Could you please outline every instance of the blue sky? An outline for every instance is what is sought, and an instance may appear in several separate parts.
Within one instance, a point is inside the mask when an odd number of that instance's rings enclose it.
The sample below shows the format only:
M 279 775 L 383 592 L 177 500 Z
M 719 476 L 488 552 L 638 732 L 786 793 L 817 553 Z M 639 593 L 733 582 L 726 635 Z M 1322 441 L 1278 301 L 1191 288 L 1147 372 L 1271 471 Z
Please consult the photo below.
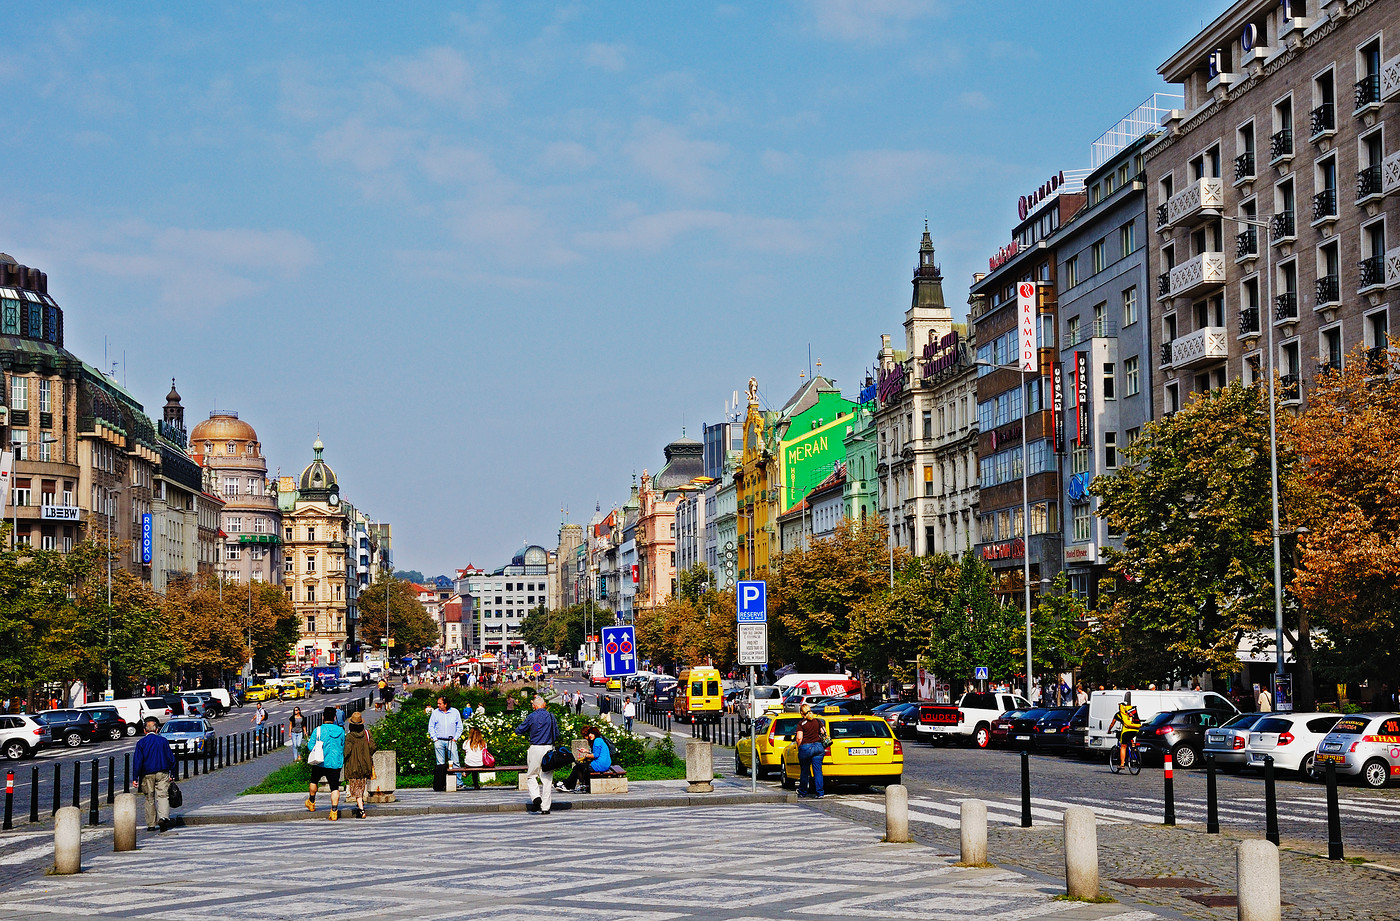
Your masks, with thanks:
M 214 408 L 233 408 L 257 427 L 273 466 L 298 473 L 319 430 L 348 499 L 395 524 L 397 564 L 433 574 L 469 563 L 498 566 L 526 540 L 553 546 L 564 506 L 575 521 L 624 498 L 634 472 L 660 467 L 664 443 L 722 415 L 725 400 L 753 375 L 774 405 L 796 389 L 809 352 L 852 395 L 884 332 L 899 333 L 923 219 L 928 216 L 951 304 L 964 305 L 969 277 L 1009 236 L 1017 198 L 1060 169 L 1088 166 L 1090 142 L 1151 93 L 1165 89 L 1154 68 L 1226 6 L 1221 0 L 1166 3 L 776 0 L 759 3 L 485 3 L 477 5 L 384 4 L 9 4 L 0 78 L 5 98 L 0 249 L 50 273 L 50 291 L 65 308 L 68 348 L 93 364 L 125 359 L 118 375 L 155 415 L 174 375 L 194 422 Z

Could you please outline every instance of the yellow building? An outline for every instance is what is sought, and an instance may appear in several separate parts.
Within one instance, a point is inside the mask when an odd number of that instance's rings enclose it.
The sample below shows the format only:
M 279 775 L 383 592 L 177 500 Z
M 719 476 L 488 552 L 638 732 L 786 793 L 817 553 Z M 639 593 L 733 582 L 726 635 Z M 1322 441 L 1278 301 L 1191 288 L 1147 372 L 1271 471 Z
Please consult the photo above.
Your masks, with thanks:
M 344 661 L 347 641 L 353 633 L 351 600 L 353 593 L 347 585 L 347 510 L 342 504 L 335 472 L 322 459 L 323 446 L 319 436 L 313 446 L 314 458 L 295 483 L 288 476 L 279 479 L 278 500 L 282 511 L 284 583 L 298 617 L 300 635 L 294 657 L 303 664 L 338 664 Z
M 757 380 L 751 377 L 748 388 L 748 406 L 743 432 L 743 444 L 740 466 L 735 476 L 737 495 L 737 567 L 739 579 L 762 578 L 768 570 L 771 548 L 776 545 L 775 526 L 779 479 L 777 441 L 771 427 L 777 415 L 759 408 Z

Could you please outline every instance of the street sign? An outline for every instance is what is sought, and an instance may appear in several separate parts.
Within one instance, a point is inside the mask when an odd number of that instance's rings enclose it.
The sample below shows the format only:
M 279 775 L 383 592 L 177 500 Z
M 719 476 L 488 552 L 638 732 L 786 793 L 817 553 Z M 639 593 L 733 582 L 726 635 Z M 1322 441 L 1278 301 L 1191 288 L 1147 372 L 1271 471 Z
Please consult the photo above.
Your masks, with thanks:
M 635 675 L 637 671 L 637 661 L 635 635 L 635 628 L 631 626 L 602 627 L 602 636 L 604 660 L 604 673 L 606 677 L 619 677 Z
M 989 671 L 988 667 L 982 666 L 980 667 L 975 667 L 974 672 L 974 680 L 989 680 Z
M 743 665 L 765 665 L 768 661 L 768 629 L 766 623 L 740 623 L 736 626 L 738 630 L 738 664 Z
M 737 582 L 736 590 L 737 622 L 741 624 L 767 624 L 766 596 L 766 582 L 761 580 Z

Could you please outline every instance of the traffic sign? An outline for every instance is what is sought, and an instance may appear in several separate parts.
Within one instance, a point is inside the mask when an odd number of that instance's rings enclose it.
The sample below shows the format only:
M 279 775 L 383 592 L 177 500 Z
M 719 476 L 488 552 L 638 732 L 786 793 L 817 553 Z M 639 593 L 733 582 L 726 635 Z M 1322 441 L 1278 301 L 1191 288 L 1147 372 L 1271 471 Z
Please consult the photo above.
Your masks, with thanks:
M 989 680 L 989 671 L 988 667 L 982 666 L 974 668 L 974 680 Z
M 737 582 L 736 592 L 737 622 L 741 624 L 767 624 L 766 595 L 766 582 L 761 580 Z
M 637 671 L 635 628 L 630 626 L 602 627 L 604 671 L 606 677 L 619 677 L 635 675 Z
M 737 624 L 738 634 L 737 652 L 739 665 L 765 665 L 768 661 L 768 629 L 766 623 L 741 623 Z

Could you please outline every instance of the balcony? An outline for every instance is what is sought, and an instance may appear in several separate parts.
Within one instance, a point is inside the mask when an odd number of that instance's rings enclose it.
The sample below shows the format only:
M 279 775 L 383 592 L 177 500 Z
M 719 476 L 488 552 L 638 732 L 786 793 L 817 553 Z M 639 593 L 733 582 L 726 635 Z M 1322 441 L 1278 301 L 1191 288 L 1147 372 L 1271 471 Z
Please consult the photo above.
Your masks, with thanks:
M 1315 378 L 1320 378 L 1330 373 L 1342 371 L 1342 367 L 1340 360 L 1334 361 L 1329 359 L 1318 363 L 1315 374 Z
M 1188 260 L 1170 271 L 1170 293 L 1172 297 L 1194 294 L 1206 290 L 1224 285 L 1226 278 L 1226 262 L 1224 254 L 1219 252 L 1204 252 Z
M 1383 286 L 1385 282 L 1385 257 L 1381 254 L 1359 261 L 1360 277 L 1360 286 L 1362 290 L 1374 286 Z
M 1291 129 L 1283 129 L 1270 136 L 1270 147 L 1271 163 L 1293 157 L 1293 139 Z
M 1296 322 L 1298 318 L 1298 303 L 1297 292 L 1289 291 L 1277 295 L 1275 299 L 1275 322 Z
M 1173 354 L 1173 343 L 1169 341 L 1161 343 L 1161 363 L 1163 367 L 1171 366 Z
M 1365 360 L 1368 372 L 1372 374 L 1381 374 L 1387 371 L 1389 363 L 1388 349 L 1384 345 L 1367 349 Z
M 1280 377 L 1280 384 L 1279 399 L 1284 402 L 1295 402 L 1300 399 L 1299 376 L 1295 374 L 1285 374 Z
M 1323 103 L 1310 112 L 1310 139 L 1314 140 L 1335 131 L 1335 106 L 1331 103 Z
M 1257 228 L 1251 226 L 1236 236 L 1236 261 L 1258 256 L 1258 237 Z
M 1249 179 L 1253 179 L 1256 175 L 1255 156 L 1253 151 L 1248 151 L 1236 157 L 1234 165 L 1235 181 L 1240 182 Z
M 1379 83 L 1380 102 L 1388 102 L 1400 97 L 1400 54 L 1382 63 Z
M 1276 243 L 1296 237 L 1295 216 L 1293 210 L 1287 210 L 1274 215 L 1271 221 L 1270 232 L 1271 240 Z
M 1166 204 L 1157 205 L 1156 212 L 1156 225 L 1159 229 L 1168 225 L 1167 214 L 1168 209 Z
M 1380 74 L 1370 74 L 1355 84 L 1355 112 L 1359 113 L 1371 106 L 1379 106 L 1381 99 Z
M 1338 275 L 1332 274 L 1317 278 L 1315 286 L 1315 302 L 1314 309 L 1337 305 L 1340 303 L 1340 280 Z
M 1217 362 L 1228 358 L 1228 330 L 1223 327 L 1206 327 L 1172 340 L 1172 362 L 1173 367 L 1186 368 L 1201 364 Z
M 1225 207 L 1223 179 L 1216 177 L 1198 179 L 1191 183 L 1182 191 L 1171 197 L 1167 203 L 1167 212 L 1168 224 L 1174 225 L 1181 221 L 1197 217 L 1202 210 L 1209 209 L 1220 210 Z
M 1239 312 L 1240 333 L 1242 336 L 1251 335 L 1256 335 L 1260 332 L 1259 317 L 1259 307 L 1242 308 Z
M 1381 189 L 1383 195 L 1389 195 L 1400 189 L 1400 150 L 1382 159 L 1381 168 Z
M 1169 296 L 1171 292 L 1170 275 L 1169 271 L 1158 276 L 1158 295 L 1162 297 Z
M 1313 204 L 1312 219 L 1314 224 L 1336 219 L 1338 212 L 1336 188 L 1326 189 L 1313 196 Z
M 1375 164 L 1357 171 L 1357 197 L 1358 203 L 1372 196 L 1378 196 L 1383 194 L 1382 175 L 1382 164 Z

